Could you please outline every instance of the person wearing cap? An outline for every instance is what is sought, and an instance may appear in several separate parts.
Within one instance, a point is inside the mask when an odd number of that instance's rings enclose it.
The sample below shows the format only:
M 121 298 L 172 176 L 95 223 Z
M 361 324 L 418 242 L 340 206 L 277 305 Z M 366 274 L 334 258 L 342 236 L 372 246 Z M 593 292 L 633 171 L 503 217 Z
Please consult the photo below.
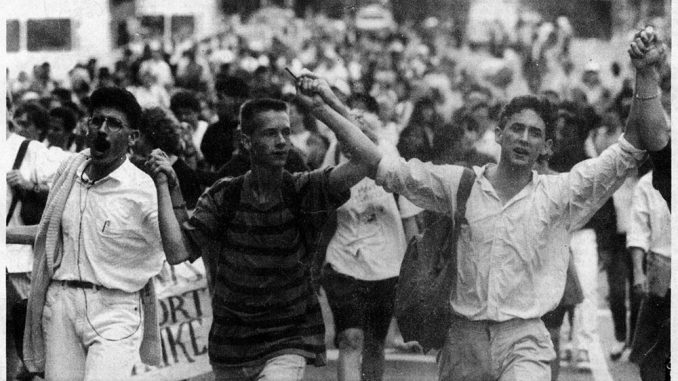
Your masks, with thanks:
M 46 380 L 122 380 L 131 376 L 134 365 L 142 361 L 151 365 L 160 365 L 161 353 L 155 295 L 152 278 L 159 273 L 164 261 L 163 248 L 158 225 L 157 198 L 151 178 L 128 161 L 127 152 L 139 136 L 137 126 L 142 110 L 132 94 L 122 88 L 98 88 L 92 95 L 86 141 L 89 148 L 73 156 L 62 164 L 56 174 L 40 225 L 11 228 L 6 229 L 7 243 L 34 244 L 34 258 L 23 345 L 24 360 L 29 372 L 43 373 Z

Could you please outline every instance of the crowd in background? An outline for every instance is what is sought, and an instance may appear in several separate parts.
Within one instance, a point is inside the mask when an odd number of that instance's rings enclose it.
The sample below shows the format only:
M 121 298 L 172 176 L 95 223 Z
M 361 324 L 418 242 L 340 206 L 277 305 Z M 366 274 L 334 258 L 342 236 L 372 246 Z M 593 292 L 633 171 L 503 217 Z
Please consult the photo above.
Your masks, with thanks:
M 141 166 L 153 148 L 160 148 L 171 157 L 187 206 L 192 209 L 203 190 L 221 177 L 240 173 L 249 166 L 248 155 L 238 138 L 238 110 L 244 101 L 255 98 L 276 98 L 288 102 L 292 132 L 290 138 L 294 148 L 288 159 L 287 170 L 300 171 L 339 162 L 339 150 L 332 132 L 313 117 L 295 99 L 294 75 L 306 68 L 327 79 L 345 103 L 364 121 L 366 133 L 398 150 L 402 158 L 472 166 L 498 161 L 500 148 L 494 139 L 500 110 L 514 95 L 539 94 L 558 104 L 558 126 L 551 156 L 544 158 L 542 171 L 567 171 L 578 162 L 598 155 L 621 135 L 634 96 L 633 83 L 623 75 L 625 62 L 608 63 L 591 59 L 584 67 L 575 67 L 570 48 L 574 35 L 568 20 L 562 16 L 554 21 L 519 22 L 509 34 L 498 25 L 480 42 L 457 36 L 444 24 L 434 20 L 418 25 L 399 25 L 397 30 L 361 31 L 349 25 L 323 24 L 316 19 L 300 20 L 293 24 L 300 39 L 291 42 L 287 30 L 263 42 L 228 32 L 209 39 L 177 45 L 171 50 L 157 41 L 148 41 L 139 53 L 131 46 L 123 50 L 114 67 L 99 67 L 95 58 L 74 67 L 68 74 L 68 81 L 53 81 L 48 62 L 19 73 L 8 82 L 11 131 L 44 144 L 44 149 L 36 150 L 35 169 L 30 179 L 17 187 L 48 183 L 62 159 L 83 149 L 89 94 L 100 86 L 127 87 L 144 109 L 140 127 L 140 138 L 130 153 L 132 162 Z M 633 266 L 626 242 L 634 231 L 634 211 L 643 196 L 633 196 L 644 182 L 641 174 L 629 180 L 587 225 L 594 231 L 597 250 L 587 262 L 574 259 L 585 302 L 597 307 L 595 288 L 599 268 L 607 271 L 617 347 L 611 355 L 618 359 L 630 344 L 640 301 L 634 290 Z M 407 238 L 425 228 L 432 217 L 399 199 L 400 218 L 416 217 L 413 231 L 403 224 Z M 586 345 L 579 348 L 563 343 L 561 353 L 584 369 L 590 366 Z M 661 73 L 660 85 L 666 113 L 670 113 L 670 66 L 667 62 Z M 583 309 L 567 308 L 573 325 L 588 325 Z M 595 326 L 582 328 L 585 336 L 595 335 Z M 627 298 L 630 302 L 630 321 L 626 316 Z

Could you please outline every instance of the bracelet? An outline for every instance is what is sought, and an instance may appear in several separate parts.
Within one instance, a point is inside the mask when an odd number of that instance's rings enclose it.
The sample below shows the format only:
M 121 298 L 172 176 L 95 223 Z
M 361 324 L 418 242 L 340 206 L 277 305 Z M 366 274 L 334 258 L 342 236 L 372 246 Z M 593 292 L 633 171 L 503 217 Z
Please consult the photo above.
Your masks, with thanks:
M 653 95 L 643 97 L 636 93 L 634 96 L 634 98 L 640 101 L 644 101 L 653 99 L 658 97 L 659 96 L 659 92 L 658 92 Z
M 175 210 L 180 209 L 184 209 L 186 207 L 186 203 L 184 201 L 182 204 L 174 206 L 173 204 L 173 209 Z
M 41 188 L 39 183 L 35 183 L 33 187 L 32 186 L 32 191 L 35 193 L 40 193 Z

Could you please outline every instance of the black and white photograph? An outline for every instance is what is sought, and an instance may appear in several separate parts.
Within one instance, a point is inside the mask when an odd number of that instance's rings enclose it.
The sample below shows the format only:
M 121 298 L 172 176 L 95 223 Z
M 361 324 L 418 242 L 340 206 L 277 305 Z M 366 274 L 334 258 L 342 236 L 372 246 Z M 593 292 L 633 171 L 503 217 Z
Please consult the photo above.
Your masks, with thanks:
M 0 379 L 17 381 L 662 381 L 671 379 L 671 193 L 671 111 L 672 1 L 660 0 L 3 0 L 0 30 L 5 78 L 4 140 L 0 139 L 0 163 L 6 196 L 0 206 L 7 218 L 0 253 L 5 280 L 0 295 L 5 345 L 0 357 Z

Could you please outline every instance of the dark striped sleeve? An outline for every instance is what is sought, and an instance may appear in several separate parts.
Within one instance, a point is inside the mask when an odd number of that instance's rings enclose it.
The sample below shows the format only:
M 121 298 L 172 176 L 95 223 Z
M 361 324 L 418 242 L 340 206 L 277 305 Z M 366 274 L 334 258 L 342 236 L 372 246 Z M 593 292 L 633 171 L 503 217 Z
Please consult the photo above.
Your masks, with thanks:
M 337 192 L 329 187 L 329 176 L 334 167 L 327 168 L 303 173 L 294 173 L 295 185 L 299 192 L 301 212 L 306 216 L 307 222 L 311 223 L 316 229 L 320 230 L 331 213 L 346 202 L 350 197 L 350 190 L 342 192 Z

